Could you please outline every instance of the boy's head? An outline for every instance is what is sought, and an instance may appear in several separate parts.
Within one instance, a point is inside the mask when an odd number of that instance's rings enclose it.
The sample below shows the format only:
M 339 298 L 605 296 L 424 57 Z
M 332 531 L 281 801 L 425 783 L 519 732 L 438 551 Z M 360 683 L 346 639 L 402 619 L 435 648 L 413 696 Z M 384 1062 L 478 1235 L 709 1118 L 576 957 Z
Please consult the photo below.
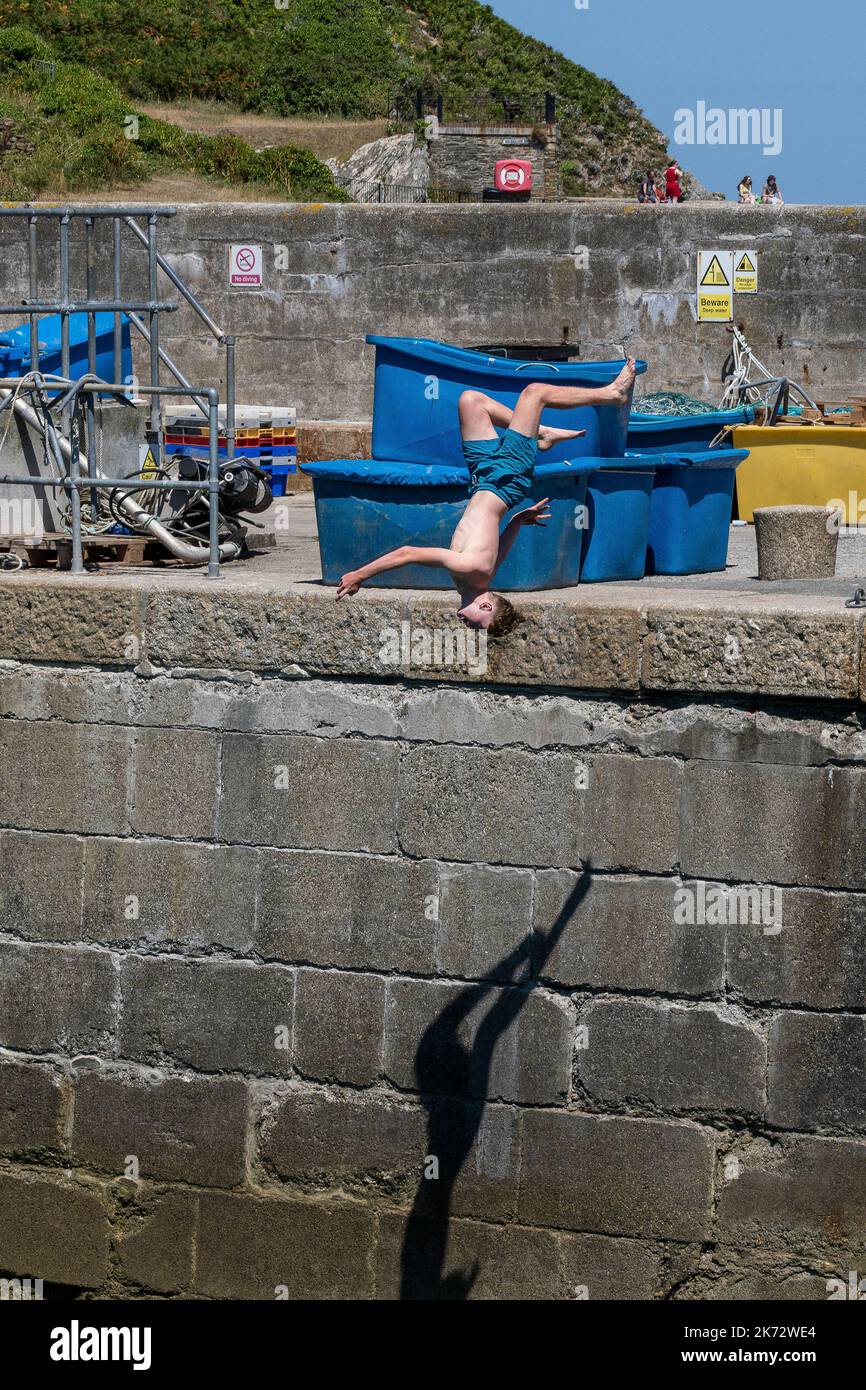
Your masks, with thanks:
M 508 635 L 523 621 L 522 617 L 508 600 L 501 595 L 486 591 L 458 610 L 458 618 L 471 628 L 485 630 L 490 637 L 503 637 Z

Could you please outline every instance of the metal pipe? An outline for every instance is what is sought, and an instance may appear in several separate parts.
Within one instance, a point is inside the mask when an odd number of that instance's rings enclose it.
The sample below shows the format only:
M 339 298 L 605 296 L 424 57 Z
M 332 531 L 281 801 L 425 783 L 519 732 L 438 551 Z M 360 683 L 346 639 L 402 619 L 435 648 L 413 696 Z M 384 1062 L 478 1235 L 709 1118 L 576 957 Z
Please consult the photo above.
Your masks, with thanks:
M 70 280 L 69 253 L 69 218 L 67 214 L 60 222 L 60 254 L 61 264 L 60 292 L 61 304 L 59 310 L 61 321 L 61 374 L 68 378 L 70 374 L 69 304 Z
M 178 479 L 149 479 L 143 480 L 139 477 L 115 479 L 98 474 L 98 486 L 119 490 L 142 491 L 158 490 L 173 491 L 203 491 L 207 487 L 203 480 L 189 481 Z M 49 487 L 57 489 L 79 489 L 88 488 L 92 485 L 88 476 L 74 477 L 63 469 L 60 479 L 29 476 L 13 476 L 0 475 L 0 483 L 14 486 L 19 485 L 29 487 Z
M 209 551 L 208 578 L 219 578 L 219 532 L 218 528 L 219 516 L 218 508 L 219 496 L 219 461 L 218 452 L 219 436 L 218 393 L 212 388 L 208 393 L 209 411 L 209 460 L 208 483 L 209 505 Z
M 80 490 L 76 487 L 71 490 L 72 538 L 71 572 L 80 574 L 84 572 L 81 526 L 81 499 Z M 81 472 L 79 426 L 77 412 L 70 423 L 71 446 L 71 457 L 70 464 L 72 476 L 77 479 Z
M 74 387 L 79 391 L 126 396 L 129 390 L 129 383 L 106 382 L 101 380 L 81 382 L 62 377 L 56 374 L 42 373 L 41 378 L 43 383 L 54 389 L 59 386 Z M 209 391 L 215 388 L 174 386 L 160 384 L 157 388 L 141 384 L 136 388 L 142 396 L 153 394 L 188 396 L 191 390 L 207 399 Z M 15 377 L 0 377 L 0 387 L 7 390 L 19 386 L 25 378 Z
M 157 231 L 157 220 L 152 214 L 148 219 L 147 245 L 148 251 L 148 291 L 151 301 L 156 301 L 158 292 Z M 150 380 L 151 386 L 158 387 L 160 366 L 159 347 L 159 319 L 158 312 L 149 310 L 149 340 Z M 162 466 L 163 452 L 161 398 L 156 393 L 152 401 L 149 424 L 153 436 L 152 445 L 157 466 Z
M 88 472 L 91 477 L 95 478 L 97 443 L 96 444 L 95 398 L 92 393 L 85 397 L 85 433 L 87 457 L 89 461 Z M 95 275 L 95 251 L 94 236 L 95 220 L 88 216 L 85 220 L 85 254 L 86 296 L 89 301 L 94 298 Z M 87 312 L 87 357 L 89 374 L 96 376 L 96 364 L 97 342 L 95 312 Z M 95 487 L 91 494 L 92 515 L 96 515 L 98 508 L 98 495 Z
M 151 301 L 133 302 L 112 300 L 96 301 L 70 301 L 66 299 L 54 301 L 39 301 L 34 303 L 28 299 L 9 305 L 0 305 L 0 314 L 45 313 L 56 314 L 82 312 L 126 312 L 129 308 L 141 312 L 163 313 L 176 311 L 179 307 L 176 303 L 169 301 Z
M 179 384 L 187 389 L 194 403 L 205 419 L 209 418 L 208 407 L 203 396 L 192 394 L 191 384 L 164 349 L 160 346 L 159 350 L 160 360 L 171 373 Z M 127 316 L 131 324 L 148 343 L 150 342 L 150 335 L 147 327 L 137 314 L 130 312 Z
M 227 457 L 232 460 L 235 454 L 236 440 L 236 340 L 234 335 L 229 335 L 225 338 L 226 360 L 226 429 Z
M 28 225 L 28 298 L 32 301 L 38 300 L 38 258 L 37 221 L 35 217 L 30 217 Z M 30 329 L 30 366 L 32 371 L 38 371 L 39 360 L 38 319 L 37 313 L 31 313 L 29 317 Z
M 173 217 L 177 215 L 177 207 L 135 206 L 120 204 L 115 206 L 99 205 L 88 207 L 57 206 L 49 207 L 20 206 L 16 207 L 0 207 L 0 217 L 21 217 L 66 218 L 78 216 L 106 217 L 129 216 L 144 216 Z
M 113 292 L 115 301 L 120 301 L 122 294 L 121 254 L 121 222 L 119 218 L 115 217 L 112 224 L 113 233 Z M 116 379 L 122 375 L 122 321 L 121 314 L 116 311 L 114 319 L 113 336 L 114 375 Z
M 221 342 L 226 338 L 224 333 L 199 302 L 167 260 L 162 255 L 157 253 L 157 262 L 160 268 L 179 292 L 186 300 L 217 339 Z M 136 223 L 130 214 L 123 219 L 143 245 L 148 246 L 148 237 Z

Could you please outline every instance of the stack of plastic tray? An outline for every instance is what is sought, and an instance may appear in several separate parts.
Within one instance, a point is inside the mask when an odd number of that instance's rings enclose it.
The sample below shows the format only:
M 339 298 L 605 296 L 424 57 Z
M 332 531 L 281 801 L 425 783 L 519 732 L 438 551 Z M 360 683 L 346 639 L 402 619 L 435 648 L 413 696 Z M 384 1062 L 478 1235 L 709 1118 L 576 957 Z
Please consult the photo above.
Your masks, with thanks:
M 296 409 L 288 407 L 238 405 L 235 412 L 236 437 L 234 455 L 249 460 L 268 473 L 274 496 L 285 496 L 287 479 L 297 471 Z M 167 417 L 165 432 L 166 454 L 184 452 L 199 458 L 207 458 L 209 453 L 209 433 L 207 421 L 198 413 Z M 225 406 L 219 406 L 219 457 L 225 460 L 228 456 Z

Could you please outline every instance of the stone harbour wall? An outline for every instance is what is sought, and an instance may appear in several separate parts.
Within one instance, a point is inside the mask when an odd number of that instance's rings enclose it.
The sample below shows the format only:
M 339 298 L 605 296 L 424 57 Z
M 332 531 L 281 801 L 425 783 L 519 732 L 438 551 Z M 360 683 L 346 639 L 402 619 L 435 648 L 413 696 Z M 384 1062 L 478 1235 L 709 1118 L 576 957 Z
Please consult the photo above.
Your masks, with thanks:
M 792 700 L 759 693 L 572 689 L 545 684 L 421 680 L 173 663 L 158 643 L 118 655 L 142 605 L 132 588 L 82 598 L 75 660 L 49 617 L 48 585 L 15 591 L 43 638 L 35 653 L 5 607 L 0 646 L 0 1275 L 37 1278 L 57 1297 L 642 1299 L 827 1298 L 828 1280 L 866 1273 L 866 856 L 862 834 L 866 757 L 862 706 L 851 696 Z M 250 639 L 230 608 L 213 609 L 226 662 Z M 374 625 L 380 610 L 373 601 L 352 610 Z M 175 612 L 177 640 L 201 651 Z
M 714 403 L 722 396 L 721 371 L 730 343 L 724 324 L 696 323 L 696 258 L 698 249 L 754 249 L 758 256 L 759 294 L 735 296 L 735 317 L 761 361 L 772 371 L 804 383 L 818 401 L 862 394 L 866 323 L 866 293 L 862 273 L 866 212 L 863 208 L 795 206 L 772 208 L 713 203 L 641 208 L 635 203 L 590 199 L 582 203 L 391 206 L 251 204 L 180 207 L 177 216 L 160 223 L 160 247 L 223 329 L 237 336 L 238 401 L 295 407 L 303 420 L 363 421 L 372 415 L 374 352 L 364 341 L 367 334 L 439 338 L 463 345 L 579 342 L 584 358 L 607 359 L 623 344 L 650 364 L 640 390 L 684 389 Z M 224 387 L 224 355 L 187 305 L 161 321 L 161 344 L 194 384 Z M 0 220 L 0 288 L 4 302 L 15 303 L 27 295 L 26 221 Z M 228 282 L 230 247 L 242 242 L 263 247 L 262 289 L 231 289 Z M 40 229 L 40 292 L 58 292 L 57 226 Z M 130 236 L 125 244 L 125 291 L 147 298 L 146 255 Z M 99 293 L 110 292 L 110 226 L 97 227 Z M 81 228 L 73 236 L 72 287 L 84 286 Z M 179 300 L 162 278 L 162 293 Z

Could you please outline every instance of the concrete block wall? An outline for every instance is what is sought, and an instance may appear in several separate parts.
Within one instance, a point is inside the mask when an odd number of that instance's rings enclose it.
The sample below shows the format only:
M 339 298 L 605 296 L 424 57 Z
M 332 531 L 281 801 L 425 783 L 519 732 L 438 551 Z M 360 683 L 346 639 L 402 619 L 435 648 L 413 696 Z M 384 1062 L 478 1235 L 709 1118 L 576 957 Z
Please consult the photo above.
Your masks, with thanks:
M 302 420 L 363 421 L 372 414 L 373 353 L 364 340 L 369 333 L 442 338 L 462 344 L 579 341 L 587 358 L 609 356 L 612 344 L 623 344 L 651 363 L 646 390 L 683 389 L 715 402 L 721 396 L 721 369 L 730 344 L 723 324 L 696 323 L 696 252 L 702 248 L 755 248 L 759 259 L 760 293 L 736 297 L 735 316 L 761 360 L 772 370 L 806 384 L 819 400 L 863 392 L 862 362 L 866 341 L 866 290 L 861 272 L 866 215 L 863 208 L 795 206 L 768 208 L 715 203 L 641 208 L 635 203 L 594 200 L 574 204 L 393 206 L 251 204 L 184 207 L 160 225 L 160 246 L 222 328 L 238 336 L 238 399 L 251 403 L 295 405 Z M 223 385 L 224 356 L 187 306 L 163 318 L 161 343 L 193 383 Z M 27 295 L 26 221 L 0 222 L 0 284 L 5 302 L 16 303 Z M 263 247 L 264 282 L 260 291 L 228 288 L 229 246 L 243 241 Z M 57 290 L 57 226 L 40 229 L 40 291 Z M 128 290 L 137 298 L 146 297 L 146 255 L 130 238 L 125 256 Z M 80 230 L 74 236 L 73 287 L 84 285 Z M 110 278 L 111 255 L 105 242 L 99 263 Z
M 861 833 L 866 767 L 862 714 L 851 701 L 792 702 L 704 693 L 605 694 L 342 678 L 291 680 L 273 673 L 58 660 L 47 644 L 40 658 L 0 662 L 0 1273 L 43 1278 L 61 1296 L 249 1298 L 827 1298 L 827 1280 L 866 1270 L 866 860 Z M 778 893 L 779 918 L 681 920 L 682 888 L 731 903 L 745 886 Z

